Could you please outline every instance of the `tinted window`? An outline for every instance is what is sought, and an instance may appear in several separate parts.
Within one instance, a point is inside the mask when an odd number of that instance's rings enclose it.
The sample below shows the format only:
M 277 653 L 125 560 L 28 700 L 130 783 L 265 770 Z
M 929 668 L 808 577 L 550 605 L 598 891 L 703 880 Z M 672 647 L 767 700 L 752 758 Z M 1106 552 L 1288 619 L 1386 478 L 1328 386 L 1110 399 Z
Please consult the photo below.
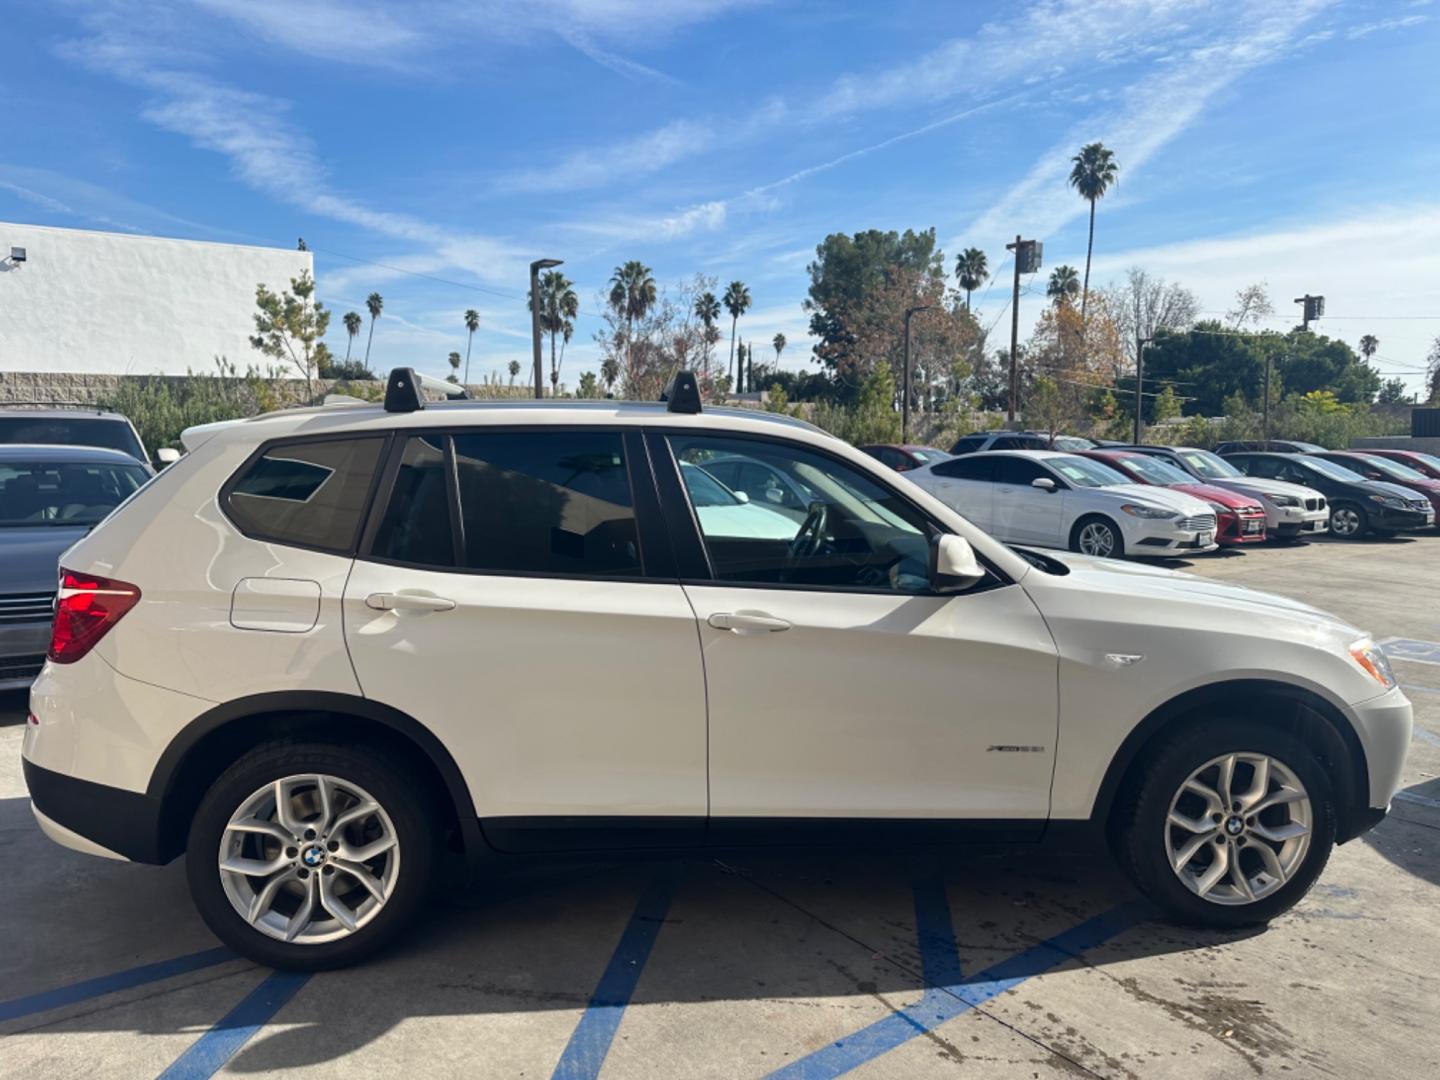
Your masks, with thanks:
M 0 465 L 0 527 L 23 526 L 88 526 L 99 522 L 116 506 L 143 485 L 149 477 L 141 466 L 78 462 L 7 462 Z
M 996 478 L 998 483 L 1024 486 L 1029 484 L 1035 479 L 1043 477 L 1053 479 L 1050 473 L 1037 462 L 1021 458 L 1008 457 L 997 460 Z
M 831 588 L 860 588 L 913 593 L 928 592 L 928 544 L 925 519 L 895 492 L 847 465 L 803 447 L 742 438 L 687 436 L 668 440 L 691 495 L 693 509 L 716 577 L 724 581 Z M 806 492 L 810 503 L 798 513 L 760 498 L 729 505 L 706 504 L 696 484 L 708 460 L 741 455 L 791 492 Z
M 1358 482 L 1364 479 L 1361 475 L 1348 468 L 1325 459 L 1315 458 L 1305 458 L 1305 466 L 1296 466 L 1295 469 L 1304 468 L 1334 480 L 1346 482 Z
M 1147 481 L 1159 485 L 1181 484 L 1191 482 L 1192 477 L 1173 465 L 1155 458 L 1137 454 L 1122 459 L 1123 466 Z
M 951 453 L 957 455 L 975 452 L 982 446 L 988 437 L 984 435 L 977 435 L 973 436 L 967 436 L 958 440 L 951 449 Z
M 557 431 L 470 433 L 454 437 L 465 568 L 502 573 L 547 573 L 591 576 L 638 575 L 642 569 L 630 485 L 620 432 Z
M 453 566 L 455 559 L 449 495 L 447 491 L 449 475 L 445 457 L 444 435 L 413 436 L 407 440 L 384 518 L 377 533 L 372 553 L 376 556 L 419 565 L 443 567 Z
M 243 532 L 257 538 L 334 551 L 346 551 L 353 545 L 384 440 L 382 436 L 351 439 L 288 443 L 272 446 L 242 471 L 232 483 L 227 498 L 230 515 Z
M 957 479 L 984 481 L 991 481 L 994 476 L 995 458 L 984 456 L 974 457 L 968 456 L 942 462 L 932 467 L 932 473 L 939 476 Z
M 0 443 L 18 444 L 69 445 L 93 446 L 119 450 L 139 459 L 144 460 L 143 451 L 130 425 L 122 420 L 99 417 L 52 418 L 12 415 L 0 416 Z

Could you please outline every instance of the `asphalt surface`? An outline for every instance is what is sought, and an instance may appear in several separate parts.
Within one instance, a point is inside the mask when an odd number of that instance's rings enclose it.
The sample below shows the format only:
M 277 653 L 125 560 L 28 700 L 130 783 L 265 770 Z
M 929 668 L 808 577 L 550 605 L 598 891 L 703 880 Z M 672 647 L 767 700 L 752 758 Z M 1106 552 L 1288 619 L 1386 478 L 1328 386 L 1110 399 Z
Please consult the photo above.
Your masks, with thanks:
M 0 1076 L 30 1077 L 273 1076 L 659 1077 L 866 1076 L 1052 1077 L 1440 1076 L 1440 938 L 1434 919 L 1440 876 L 1440 644 L 1429 662 L 1398 658 L 1395 669 L 1414 700 L 1419 728 L 1393 815 L 1370 834 L 1339 849 L 1310 897 L 1263 932 L 1201 933 L 1153 921 L 1107 861 L 1014 853 L 956 858 L 853 856 L 525 868 L 473 890 L 450 890 L 402 947 L 365 968 L 310 977 L 279 975 L 225 955 L 191 910 L 180 863 L 159 869 L 91 859 L 50 845 L 32 824 L 18 762 L 24 695 L 0 696 L 0 898 Z M 1194 559 L 1191 571 L 1305 599 L 1385 638 L 1440 643 L 1436 537 L 1350 544 L 1329 541 Z M 1431 657 L 1413 643 L 1395 652 Z

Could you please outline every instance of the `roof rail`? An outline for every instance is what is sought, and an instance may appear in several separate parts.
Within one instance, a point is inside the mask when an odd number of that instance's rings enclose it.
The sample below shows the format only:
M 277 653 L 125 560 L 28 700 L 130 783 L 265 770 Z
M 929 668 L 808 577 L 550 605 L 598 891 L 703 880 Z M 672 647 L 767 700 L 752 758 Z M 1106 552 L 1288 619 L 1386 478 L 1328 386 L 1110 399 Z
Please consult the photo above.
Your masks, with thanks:
M 464 387 L 417 373 L 414 369 L 405 367 L 391 369 L 383 404 L 385 412 L 412 412 L 425 408 L 425 401 L 422 391 L 437 393 L 449 400 L 468 400 L 469 396 Z
M 673 376 L 662 392 L 660 400 L 666 403 L 668 412 L 690 414 L 699 414 L 702 408 L 698 384 L 693 372 L 686 370 L 678 370 Z

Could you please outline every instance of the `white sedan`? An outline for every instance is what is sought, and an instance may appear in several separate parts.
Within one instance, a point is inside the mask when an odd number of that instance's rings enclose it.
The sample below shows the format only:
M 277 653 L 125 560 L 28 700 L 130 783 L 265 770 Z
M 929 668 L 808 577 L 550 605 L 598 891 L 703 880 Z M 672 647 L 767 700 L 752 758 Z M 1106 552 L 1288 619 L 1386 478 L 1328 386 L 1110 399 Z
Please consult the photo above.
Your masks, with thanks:
M 985 452 L 963 456 L 912 470 L 903 475 L 997 538 L 1008 542 L 1071 550 L 1104 557 L 1139 556 L 1173 556 L 1215 550 L 1216 516 L 1208 503 L 1189 495 L 1161 487 L 1131 484 L 1122 474 L 1097 461 L 1061 452 L 1028 450 Z

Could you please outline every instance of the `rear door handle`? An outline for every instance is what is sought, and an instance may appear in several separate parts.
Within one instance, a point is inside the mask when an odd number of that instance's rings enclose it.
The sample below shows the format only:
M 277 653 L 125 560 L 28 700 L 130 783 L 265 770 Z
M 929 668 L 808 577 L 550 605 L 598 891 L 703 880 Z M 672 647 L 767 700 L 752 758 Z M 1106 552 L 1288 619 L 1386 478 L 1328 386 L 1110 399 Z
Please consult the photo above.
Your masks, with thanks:
M 453 610 L 457 605 L 453 600 L 426 593 L 405 593 L 372 593 L 365 598 L 366 607 L 382 611 L 415 611 L 420 612 Z
M 714 628 L 728 630 L 738 634 L 747 634 L 777 632 L 788 630 L 792 626 L 788 621 L 772 616 L 767 613 L 742 611 L 733 613 L 716 613 L 709 616 L 707 622 Z

